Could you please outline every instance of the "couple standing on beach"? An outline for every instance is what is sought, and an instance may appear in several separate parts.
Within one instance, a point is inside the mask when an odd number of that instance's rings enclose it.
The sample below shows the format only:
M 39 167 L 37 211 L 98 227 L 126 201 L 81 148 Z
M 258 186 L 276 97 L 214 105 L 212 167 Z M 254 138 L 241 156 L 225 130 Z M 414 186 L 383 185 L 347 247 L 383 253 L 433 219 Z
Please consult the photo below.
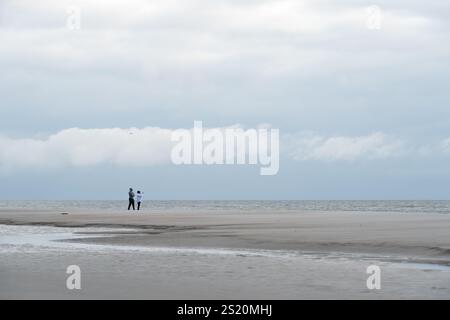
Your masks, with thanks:
M 139 211 L 140 209 L 143 196 L 143 192 L 142 194 L 141 191 L 138 190 L 136 196 L 134 192 L 132 188 L 129 188 L 129 194 L 128 192 L 129 198 L 129 202 L 128 209 L 129 211 L 132 206 L 133 210 L 135 210 L 135 197 L 136 197 L 137 205 L 137 210 Z

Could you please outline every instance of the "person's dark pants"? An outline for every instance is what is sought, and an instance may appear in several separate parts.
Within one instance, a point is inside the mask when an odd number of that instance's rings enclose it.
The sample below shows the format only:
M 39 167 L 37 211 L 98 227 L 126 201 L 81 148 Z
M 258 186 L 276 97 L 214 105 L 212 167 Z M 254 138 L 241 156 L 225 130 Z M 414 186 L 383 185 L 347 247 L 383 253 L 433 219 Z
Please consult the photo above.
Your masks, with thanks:
M 129 199 L 129 204 L 128 209 L 129 211 L 132 206 L 133 210 L 135 210 L 135 203 L 134 199 Z
M 137 202 L 137 210 L 139 211 L 141 206 L 141 202 Z

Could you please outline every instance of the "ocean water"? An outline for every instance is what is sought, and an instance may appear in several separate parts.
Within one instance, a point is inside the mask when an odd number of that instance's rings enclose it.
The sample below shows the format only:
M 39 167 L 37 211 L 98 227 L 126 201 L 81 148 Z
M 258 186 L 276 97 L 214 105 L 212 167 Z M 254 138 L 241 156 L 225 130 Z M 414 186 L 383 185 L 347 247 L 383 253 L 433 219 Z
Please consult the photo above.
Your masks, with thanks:
M 371 201 L 341 200 L 331 200 L 327 201 L 319 200 L 307 200 L 295 201 L 291 200 L 275 201 L 257 201 L 253 200 L 239 201 L 227 201 L 219 200 L 215 201 L 205 200 L 145 200 L 143 204 L 143 209 L 147 211 L 163 212 L 180 211 L 186 212 L 207 211 L 212 213 L 217 212 L 235 211 L 248 212 L 261 212 L 265 211 L 272 212 L 290 211 L 294 212 L 305 211 L 336 212 L 359 212 L 363 213 L 378 212 L 407 213 L 417 213 L 430 214 L 434 213 L 443 214 L 450 214 L 450 200 L 376 200 Z M 69 201 L 0 201 L 0 210 L 5 209 L 65 210 L 109 210 L 114 211 L 126 209 L 129 202 L 120 200 L 105 201 L 103 200 L 96 201 L 90 200 L 73 200 Z

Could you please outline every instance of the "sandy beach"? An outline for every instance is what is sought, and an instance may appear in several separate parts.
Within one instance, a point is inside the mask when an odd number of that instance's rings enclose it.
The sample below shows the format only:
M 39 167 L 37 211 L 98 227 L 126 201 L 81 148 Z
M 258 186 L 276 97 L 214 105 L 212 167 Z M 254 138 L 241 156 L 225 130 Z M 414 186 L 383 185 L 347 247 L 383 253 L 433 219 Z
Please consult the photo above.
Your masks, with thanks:
M 323 298 L 327 299 L 430 298 L 450 298 L 450 222 L 448 215 L 432 214 L 417 214 L 338 212 L 332 213 L 310 212 L 245 213 L 241 212 L 213 213 L 207 211 L 194 213 L 178 212 L 143 212 L 139 213 L 102 211 L 75 211 L 64 215 L 56 211 L 16 210 L 1 210 L 0 224 L 7 228 L 17 228 L 10 232 L 12 236 L 29 228 L 40 235 L 50 233 L 66 233 L 71 235 L 57 239 L 58 246 L 44 245 L 46 250 L 34 250 L 31 242 L 14 246 L 14 240 L 0 241 L 4 245 L 15 250 L 2 250 L 0 268 L 0 298 L 81 298 L 224 299 L 302 299 Z M 75 293 L 64 288 L 65 268 L 70 264 L 79 264 L 85 271 L 85 289 Z M 384 271 L 384 284 L 382 290 L 371 291 L 366 288 L 366 267 L 372 264 L 380 265 Z
M 171 213 L 87 212 L 74 212 L 64 216 L 60 212 L 28 211 L 0 211 L 0 224 L 66 227 L 97 227 L 112 228 L 107 237 L 89 239 L 84 241 L 105 244 L 151 246 L 248 248 L 274 250 L 292 250 L 373 254 L 386 254 L 394 256 L 406 256 L 412 259 L 424 259 L 445 264 L 450 263 L 450 218 L 445 215 L 435 215 L 380 213 L 337 212 L 332 214 L 316 212 L 304 213 L 253 213 L 233 212 L 222 214 L 205 212 L 201 213 Z M 114 228 L 128 228 L 133 230 L 125 232 L 115 232 Z

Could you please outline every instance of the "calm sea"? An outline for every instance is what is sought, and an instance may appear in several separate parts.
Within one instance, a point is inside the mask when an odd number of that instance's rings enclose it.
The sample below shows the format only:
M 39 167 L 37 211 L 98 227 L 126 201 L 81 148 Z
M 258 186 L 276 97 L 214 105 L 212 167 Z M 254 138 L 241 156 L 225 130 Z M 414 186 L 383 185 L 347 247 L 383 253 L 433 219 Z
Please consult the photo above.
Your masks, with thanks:
M 320 201 L 209 201 L 193 201 L 177 200 L 167 201 L 145 200 L 144 207 L 146 211 L 170 212 L 171 211 L 185 211 L 189 212 L 202 211 L 218 212 L 229 211 L 259 212 L 264 211 L 276 212 L 277 211 L 314 211 L 329 212 L 346 211 L 369 212 L 387 212 L 410 213 L 435 213 L 446 214 L 450 213 L 450 201 L 446 200 L 438 201 L 349 201 L 340 200 Z M 0 201 L 0 209 L 25 209 L 48 210 L 62 210 L 67 211 L 71 209 L 77 210 L 90 209 L 110 210 L 114 211 L 126 209 L 127 205 L 127 201 L 90 201 Z

